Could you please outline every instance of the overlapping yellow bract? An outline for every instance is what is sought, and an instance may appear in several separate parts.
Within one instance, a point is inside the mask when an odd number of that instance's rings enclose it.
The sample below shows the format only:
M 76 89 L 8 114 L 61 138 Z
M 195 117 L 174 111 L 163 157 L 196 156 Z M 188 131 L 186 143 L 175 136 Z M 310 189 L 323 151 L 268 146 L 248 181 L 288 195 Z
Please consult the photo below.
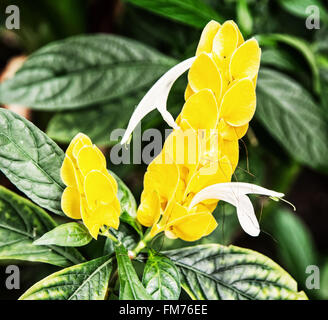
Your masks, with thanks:
M 117 197 L 118 186 L 116 181 L 108 172 L 106 168 L 106 159 L 100 150 L 91 142 L 90 138 L 79 132 L 71 142 L 66 152 L 64 161 L 61 168 L 61 177 L 66 186 L 62 196 L 61 203 L 63 212 L 69 217 L 75 219 L 81 219 L 92 235 L 96 240 L 100 229 L 104 225 L 117 229 L 119 225 L 120 207 L 120 203 Z
M 152 227 L 151 232 L 153 236 L 162 231 L 170 238 L 180 238 L 187 241 L 194 241 L 211 233 L 216 228 L 217 223 L 212 214 L 217 204 L 217 200 L 208 200 L 190 209 L 189 205 L 194 195 L 205 187 L 217 183 L 229 182 L 238 163 L 239 155 L 239 149 L 238 140 L 242 138 L 247 131 L 249 122 L 253 117 L 256 106 L 255 86 L 260 62 L 261 51 L 256 40 L 252 39 L 245 41 L 236 24 L 232 21 L 225 22 L 222 26 L 214 21 L 210 21 L 203 30 L 196 53 L 196 58 L 189 71 L 188 78 L 188 83 L 185 93 L 185 103 L 176 121 L 180 128 L 173 131 L 166 140 L 162 151 L 148 167 L 144 180 L 144 187 L 137 215 L 139 222 L 145 226 Z

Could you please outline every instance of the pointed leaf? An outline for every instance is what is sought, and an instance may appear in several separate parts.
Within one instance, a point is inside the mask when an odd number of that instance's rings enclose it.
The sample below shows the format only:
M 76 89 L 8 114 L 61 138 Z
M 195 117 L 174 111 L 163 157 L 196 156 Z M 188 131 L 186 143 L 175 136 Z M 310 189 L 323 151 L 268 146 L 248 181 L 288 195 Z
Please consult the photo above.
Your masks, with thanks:
M 107 293 L 109 279 L 113 268 L 113 257 L 105 256 L 87 262 L 64 269 L 49 276 L 34 285 L 23 294 L 20 298 L 20 300 L 104 300 Z
M 75 248 L 63 248 L 51 245 L 44 246 L 34 245 L 33 241 L 48 231 L 56 227 L 56 224 L 45 211 L 40 208 L 29 201 L 0 186 L 0 260 L 13 259 L 29 261 L 42 262 L 64 267 L 79 263 L 85 260 Z
M 297 285 L 287 272 L 271 260 L 263 255 L 254 251 L 233 246 L 225 246 L 217 244 L 207 244 L 168 251 L 164 252 L 175 264 L 179 269 L 181 274 L 181 285 L 185 290 L 193 299 L 208 300 L 288 300 L 307 299 L 306 295 L 302 292 L 297 292 Z
M 72 222 L 73 223 L 68 223 L 60 225 L 52 230 L 46 233 L 40 238 L 33 242 L 34 245 L 52 245 L 50 244 L 61 246 L 72 247 L 76 247 L 83 246 L 87 244 L 92 240 L 92 236 L 90 234 L 88 230 L 84 225 L 80 223 Z

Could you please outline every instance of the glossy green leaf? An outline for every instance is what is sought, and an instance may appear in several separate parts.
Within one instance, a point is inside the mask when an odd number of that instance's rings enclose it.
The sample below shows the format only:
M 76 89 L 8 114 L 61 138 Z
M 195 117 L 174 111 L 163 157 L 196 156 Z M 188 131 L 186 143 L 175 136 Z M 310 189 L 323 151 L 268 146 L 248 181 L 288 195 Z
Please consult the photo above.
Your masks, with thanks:
M 223 21 L 222 20 L 221 16 L 214 10 L 212 8 L 205 4 L 203 0 L 155 0 L 157 1 L 149 0 L 125 0 L 125 1 L 148 10 L 165 17 L 193 26 L 198 28 L 202 28 L 211 20 Z
M 45 211 L 40 208 L 29 201 L 0 186 L 0 260 L 13 259 L 29 261 L 42 262 L 64 267 L 83 262 L 85 260 L 75 248 L 66 248 L 50 245 L 45 246 L 33 245 L 33 241 L 48 231 L 56 227 L 56 224 Z
M 107 293 L 109 279 L 113 268 L 113 258 L 109 256 L 105 256 L 87 262 L 64 269 L 49 276 L 34 285 L 23 294 L 20 298 L 20 300 L 104 300 Z
M 40 206 L 58 214 L 62 214 L 61 207 L 61 197 L 64 187 L 60 177 L 60 169 L 64 156 L 63 151 L 45 134 L 29 121 L 13 112 L 6 109 L 0 109 L 0 168 L 10 181 L 14 184 L 31 199 Z
M 178 269 L 170 259 L 162 255 L 156 253 L 152 251 L 149 251 L 149 256 L 144 270 L 142 282 L 145 287 L 146 291 L 151 295 L 154 300 L 178 300 L 180 295 L 181 288 L 180 281 L 180 277 Z
M 120 178 L 114 173 L 110 171 L 110 173 L 116 180 L 118 184 L 118 195 L 117 195 L 121 205 L 121 211 L 120 220 L 130 225 L 137 231 L 139 235 L 142 235 L 142 228 L 140 224 L 137 220 L 137 207 L 135 199 L 131 191 L 130 190 Z
M 258 97 L 256 116 L 271 134 L 284 148 L 289 153 L 291 157 L 313 168 L 320 168 L 324 170 L 328 170 L 328 123 L 324 114 L 304 88 L 296 82 L 284 74 L 268 69 L 262 68 L 259 78 L 257 92 L 257 99 Z
M 314 243 L 309 231 L 297 215 L 297 212 L 293 213 L 286 210 L 279 210 L 272 213 L 268 219 L 266 226 L 267 229 L 277 241 L 278 253 L 280 260 L 289 272 L 295 277 L 297 281 L 302 282 L 304 287 L 307 275 L 305 271 L 308 265 L 317 265 L 318 263 Z
M 98 34 L 78 36 L 52 43 L 42 48 L 31 55 L 14 77 L 0 84 L 0 102 L 5 103 L 15 103 L 42 110 L 56 110 L 88 106 L 106 102 L 119 97 L 124 97 L 146 87 L 151 87 L 155 81 L 173 65 L 177 62 L 163 55 L 156 51 L 136 41 L 113 35 Z
M 50 244 L 61 246 L 74 247 L 78 247 L 83 246 L 87 244 L 92 240 L 92 236 L 90 234 L 88 230 L 83 224 L 74 222 L 63 224 L 58 226 L 52 230 L 46 233 L 40 238 L 36 240 L 33 244 L 38 245 L 52 245 Z
M 297 283 L 292 279 L 288 273 L 270 259 L 261 254 L 251 250 L 232 246 L 225 246 L 217 244 L 208 244 L 167 251 L 164 254 L 170 258 L 180 270 L 181 276 L 181 285 L 193 299 L 206 300 L 284 300 L 307 299 L 306 295 L 302 292 L 297 292 Z
M 68 111 L 57 113 L 50 121 L 47 128 L 47 132 L 48 136 L 58 142 L 68 144 L 74 138 L 77 133 L 82 132 L 90 137 L 93 142 L 97 145 L 104 146 L 110 146 L 119 142 L 111 139 L 111 132 L 117 128 L 126 128 L 128 122 L 131 116 L 135 106 L 139 103 L 145 91 L 143 90 L 137 93 L 132 93 L 124 97 L 114 100 L 107 104 L 89 107 L 85 109 L 81 110 Z
M 140 281 L 136 272 L 128 255 L 128 253 L 124 246 L 120 244 L 115 247 L 116 256 L 118 265 L 118 272 L 120 284 L 120 300 L 152 300 L 152 298 L 147 292 Z

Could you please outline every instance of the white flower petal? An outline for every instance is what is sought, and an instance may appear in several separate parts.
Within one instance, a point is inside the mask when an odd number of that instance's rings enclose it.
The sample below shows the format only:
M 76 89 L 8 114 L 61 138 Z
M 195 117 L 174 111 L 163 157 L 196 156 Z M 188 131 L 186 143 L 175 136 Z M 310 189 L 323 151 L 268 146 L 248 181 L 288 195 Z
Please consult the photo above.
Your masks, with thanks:
M 258 236 L 260 230 L 257 218 L 256 217 L 253 206 L 250 200 L 246 195 L 250 193 L 263 195 L 280 198 L 284 196 L 284 194 L 269 190 L 259 186 L 247 183 L 229 182 L 231 183 L 221 183 L 212 185 L 205 188 L 195 195 L 190 204 L 189 209 L 190 209 L 200 202 L 211 199 L 221 200 L 229 203 L 235 206 L 237 210 L 237 215 L 240 223 L 245 232 L 252 236 Z
M 140 102 L 134 111 L 130 119 L 128 126 L 124 135 L 121 141 L 121 144 L 125 144 L 128 140 L 133 131 L 136 127 L 139 122 L 149 113 L 157 108 L 161 114 L 163 118 L 172 128 L 177 129 L 178 127 L 175 122 L 171 114 L 167 110 L 167 101 L 169 93 L 175 81 L 186 71 L 190 68 L 196 57 L 193 57 L 183 61 L 172 68 L 163 75 L 151 88 L 146 94 Z

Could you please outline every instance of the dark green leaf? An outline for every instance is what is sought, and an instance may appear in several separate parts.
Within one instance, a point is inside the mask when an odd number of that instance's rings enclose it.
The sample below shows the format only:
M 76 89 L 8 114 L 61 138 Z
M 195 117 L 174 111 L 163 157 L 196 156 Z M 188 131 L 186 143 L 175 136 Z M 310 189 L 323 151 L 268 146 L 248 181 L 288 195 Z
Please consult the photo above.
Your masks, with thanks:
M 313 77 L 313 87 L 316 93 L 320 93 L 320 86 L 319 69 L 316 60 L 315 55 L 309 43 L 302 39 L 297 37 L 286 34 L 264 34 L 262 35 L 258 35 L 257 38 L 260 44 L 260 45 L 264 45 L 268 43 L 275 43 L 280 42 L 289 46 L 301 53 L 311 69 Z
M 179 269 L 181 274 L 181 285 L 190 296 L 194 299 L 205 300 L 267 300 L 285 300 L 306 299 L 304 292 L 297 292 L 297 283 L 283 269 L 271 260 L 261 254 L 254 251 L 233 246 L 224 246 L 217 244 L 208 244 L 167 251 L 164 253 L 172 260 Z
M 328 17 L 328 13 L 326 9 L 320 0 L 279 0 L 280 5 L 287 11 L 292 14 L 299 17 L 303 18 L 307 18 L 312 12 L 313 11 L 307 12 L 307 8 L 311 6 L 314 6 L 318 8 L 320 13 L 320 17 L 318 17 L 324 20 L 324 21 L 328 21 L 327 19 Z
M 240 28 L 244 36 L 250 35 L 252 33 L 253 25 L 253 19 L 250 11 L 248 7 L 247 0 L 238 0 L 237 7 L 237 21 Z
M 308 275 L 305 272 L 308 265 L 317 265 L 318 263 L 314 244 L 309 232 L 296 213 L 292 213 L 285 210 L 279 210 L 272 213 L 268 219 L 267 228 L 272 236 L 277 240 L 278 252 L 281 261 L 287 269 L 297 280 L 305 285 L 305 280 Z
M 151 11 L 165 17 L 193 26 L 198 28 L 202 28 L 211 20 L 223 21 L 219 14 L 201 0 L 155 0 L 157 1 L 149 0 L 124 0 L 126 1 L 143 8 Z
M 322 111 L 315 103 L 306 90 L 293 80 L 281 73 L 268 69 L 262 68 L 259 78 L 257 91 L 258 99 L 256 115 L 257 117 L 272 135 L 285 149 L 293 158 L 311 167 L 327 170 L 328 166 L 328 147 L 327 143 L 328 137 L 328 125 L 325 116 Z
M 34 285 L 21 296 L 19 300 L 104 300 L 106 296 L 109 280 L 113 267 L 113 258 L 109 256 L 106 256 L 64 269 L 49 276 Z
M 78 247 L 83 246 L 87 244 L 92 240 L 92 236 L 90 234 L 88 230 L 83 224 L 74 222 L 63 224 L 58 226 L 52 230 L 46 233 L 40 238 L 33 242 L 34 245 L 54 245 L 72 247 Z
M 49 122 L 47 130 L 47 134 L 53 139 L 61 143 L 69 143 L 77 133 L 82 132 L 90 137 L 95 144 L 103 146 L 110 146 L 118 142 L 110 139 L 110 133 L 117 128 L 125 128 L 134 109 L 141 99 L 145 91 L 141 90 L 138 94 L 130 94 L 126 97 L 114 100 L 110 103 L 103 105 L 91 107 L 81 110 L 67 111 L 56 114 Z
M 154 300 L 178 300 L 179 298 L 181 289 L 179 272 L 177 268 L 172 261 L 168 258 L 159 254 L 149 251 L 149 256 L 144 270 L 142 283 L 145 287 L 146 291 L 151 295 Z
M 152 300 L 152 298 L 147 292 L 140 281 L 130 259 L 127 251 L 123 245 L 117 245 L 115 248 L 116 255 L 118 266 L 118 270 L 120 285 L 120 300 Z
M 30 122 L 17 114 L 5 109 L 0 109 L 0 169 L 9 179 L 15 185 L 31 199 L 40 206 L 58 214 L 62 214 L 61 207 L 61 197 L 64 187 L 60 177 L 60 168 L 64 158 L 64 153 L 57 145 L 40 130 Z
M 98 103 L 103 103 L 132 93 L 150 86 L 177 61 L 163 55 L 158 52 L 135 41 L 117 36 L 101 34 L 97 35 L 85 35 L 70 38 L 47 45 L 31 55 L 14 77 L 0 84 L 0 102 L 5 103 L 15 103 L 43 110 L 56 110 L 94 105 Z
M 42 262 L 64 267 L 85 261 L 84 259 L 76 249 L 72 248 L 63 248 L 51 245 L 43 246 L 33 245 L 33 241 L 48 231 L 56 227 L 56 223 L 52 220 L 46 212 L 29 201 L 0 186 L 0 260 L 7 259 L 14 259 L 21 260 Z

